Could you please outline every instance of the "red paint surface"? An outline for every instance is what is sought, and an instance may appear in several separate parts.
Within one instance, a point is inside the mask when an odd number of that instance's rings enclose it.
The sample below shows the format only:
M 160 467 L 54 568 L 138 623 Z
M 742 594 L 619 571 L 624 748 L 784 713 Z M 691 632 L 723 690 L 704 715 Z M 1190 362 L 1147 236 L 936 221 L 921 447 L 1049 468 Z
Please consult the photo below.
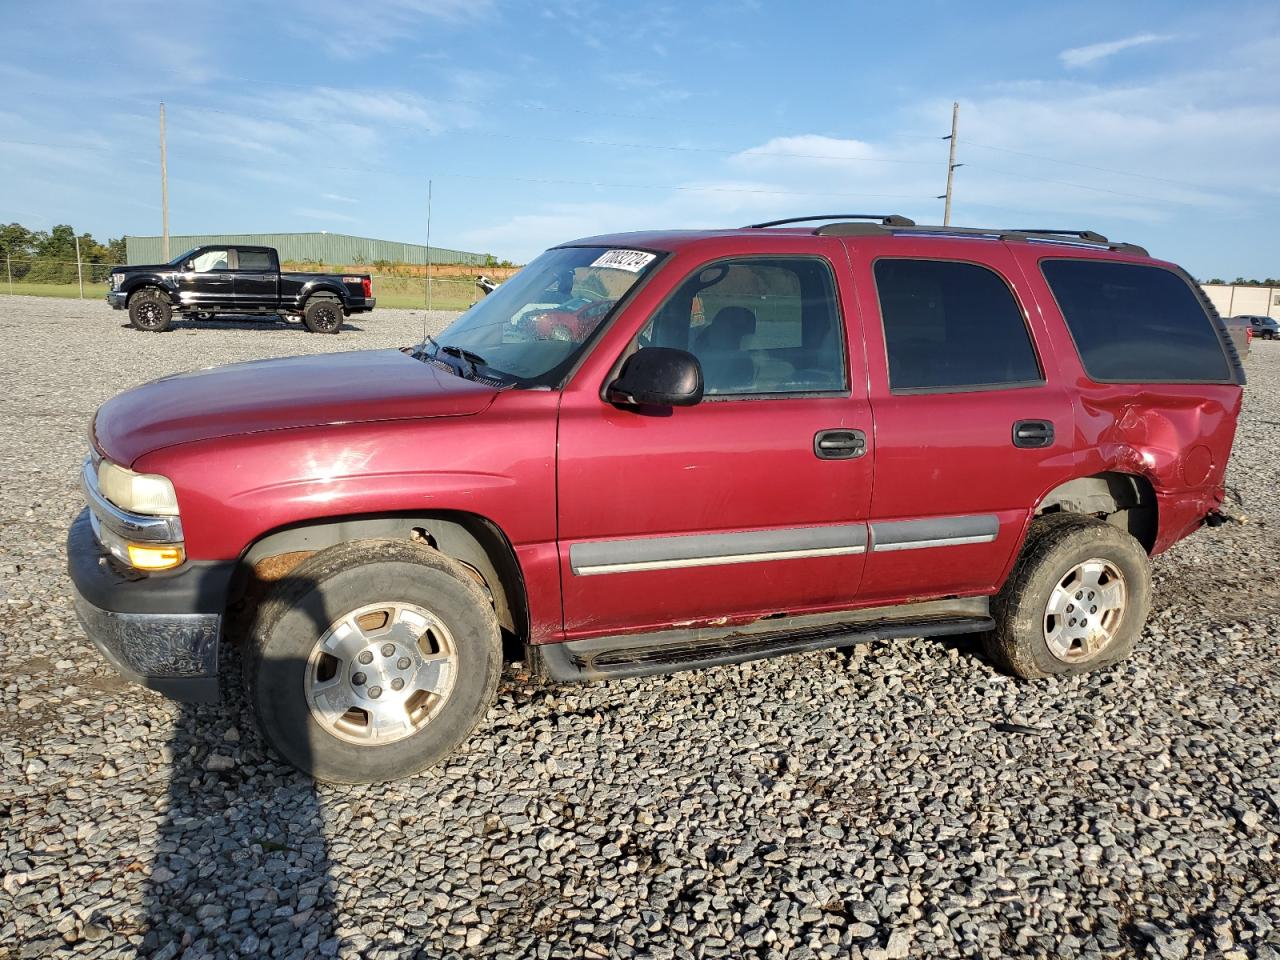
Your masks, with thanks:
M 611 246 L 664 250 L 672 253 L 602 333 L 563 391 L 495 391 L 391 350 L 247 363 L 156 381 L 113 399 L 97 415 L 95 440 L 107 457 L 173 479 L 192 559 L 235 559 L 264 534 L 304 521 L 390 512 L 467 512 L 491 520 L 513 545 L 528 589 L 534 642 L 729 618 L 745 620 L 775 612 L 799 613 L 953 594 L 988 595 L 1004 581 L 1038 502 L 1065 480 L 1109 470 L 1149 479 L 1160 503 L 1157 553 L 1195 529 L 1218 503 L 1243 392 L 1235 385 L 1100 385 L 1088 380 L 1037 264 L 1042 256 L 1100 257 L 1150 263 L 1146 258 L 1077 248 L 972 239 L 907 237 L 820 238 L 803 229 L 624 235 L 599 241 Z M 623 351 L 665 296 L 697 267 L 720 257 L 787 253 L 823 256 L 835 271 L 846 332 L 850 389 L 847 396 L 707 402 L 654 417 L 615 408 L 600 397 Z M 996 268 L 1008 279 L 1035 335 L 1046 382 L 1043 386 L 946 394 L 892 395 L 870 263 L 885 255 L 967 260 Z M 568 569 L 569 547 L 579 541 L 952 516 L 995 513 L 1001 529 L 994 543 L 581 578 Z M 819 461 L 812 453 L 813 433 L 838 426 L 866 430 L 869 451 L 856 461 Z M 1052 419 L 1058 439 L 1045 450 L 1013 449 L 1009 430 L 1017 419 Z

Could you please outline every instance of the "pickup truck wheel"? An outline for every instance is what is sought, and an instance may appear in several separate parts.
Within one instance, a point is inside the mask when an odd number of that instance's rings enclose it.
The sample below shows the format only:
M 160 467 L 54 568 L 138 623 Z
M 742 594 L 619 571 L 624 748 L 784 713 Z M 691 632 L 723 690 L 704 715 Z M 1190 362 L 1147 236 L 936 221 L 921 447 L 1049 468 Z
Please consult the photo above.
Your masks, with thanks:
M 1006 670 L 1025 679 L 1079 673 L 1109 666 L 1129 656 L 1145 623 L 1150 607 L 1150 569 L 1146 552 L 1136 539 L 1117 527 L 1091 517 L 1063 513 L 1035 519 L 1014 571 L 991 605 L 996 627 L 983 637 L 988 656 Z
M 307 303 L 303 317 L 304 324 L 310 332 L 336 334 L 340 331 L 343 319 L 343 310 L 340 302 L 331 297 L 318 295 L 312 297 Z
M 260 610 L 243 659 L 246 688 L 266 741 L 286 760 L 320 781 L 370 784 L 410 776 L 446 757 L 469 735 L 493 701 L 501 668 L 501 635 L 491 603 L 461 565 L 423 546 L 407 542 L 368 540 L 341 544 L 312 556 L 278 582 Z
M 167 296 L 158 290 L 146 289 L 134 294 L 129 301 L 128 310 L 132 326 L 138 330 L 148 332 L 162 332 L 170 328 L 172 313 L 172 308 Z

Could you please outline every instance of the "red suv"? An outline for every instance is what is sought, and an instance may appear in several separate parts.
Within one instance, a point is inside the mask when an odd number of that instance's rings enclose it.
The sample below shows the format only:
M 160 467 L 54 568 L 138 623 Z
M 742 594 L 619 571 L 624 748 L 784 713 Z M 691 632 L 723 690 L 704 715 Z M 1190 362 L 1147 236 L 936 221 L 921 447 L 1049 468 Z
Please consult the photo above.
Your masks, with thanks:
M 492 702 L 506 649 L 557 682 L 639 676 L 891 637 L 978 633 L 995 663 L 1025 678 L 1102 668 L 1130 654 L 1149 610 L 1149 560 L 1217 515 L 1245 377 L 1222 322 L 1183 270 L 1091 232 L 925 228 L 903 218 L 842 215 L 711 231 L 635 233 L 579 240 L 548 251 L 433 338 L 413 348 L 242 363 L 158 380 L 113 398 L 96 413 L 82 481 L 89 504 L 71 528 L 67 553 L 82 623 L 104 654 L 126 676 L 180 699 L 215 699 L 224 634 L 241 635 L 244 682 L 266 739 L 287 759 L 322 780 L 366 782 L 408 775 L 442 758 L 467 736 Z M 526 318 L 581 298 L 613 301 L 606 316 L 572 337 Z

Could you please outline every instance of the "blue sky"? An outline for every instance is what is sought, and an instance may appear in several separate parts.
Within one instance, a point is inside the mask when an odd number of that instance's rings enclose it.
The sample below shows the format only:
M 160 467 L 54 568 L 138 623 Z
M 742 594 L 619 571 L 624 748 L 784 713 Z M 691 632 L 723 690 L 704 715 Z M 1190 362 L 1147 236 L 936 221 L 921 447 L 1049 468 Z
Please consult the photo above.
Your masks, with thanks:
M 951 101 L 962 103 L 954 224 L 1090 228 L 1147 246 L 1201 276 L 1280 276 L 1280 8 L 1273 3 L 818 3 L 716 2 L 671 4 L 549 0 L 521 5 L 482 0 L 303 0 L 272 3 L 5 3 L 0 112 L 0 219 L 43 228 L 66 221 L 99 237 L 160 232 L 157 102 L 167 101 L 172 233 L 328 230 L 412 242 L 425 238 L 427 180 L 434 182 L 432 242 L 522 261 L 562 239 L 612 230 L 742 224 L 759 218 L 831 211 L 900 212 L 923 222 L 940 222 Z

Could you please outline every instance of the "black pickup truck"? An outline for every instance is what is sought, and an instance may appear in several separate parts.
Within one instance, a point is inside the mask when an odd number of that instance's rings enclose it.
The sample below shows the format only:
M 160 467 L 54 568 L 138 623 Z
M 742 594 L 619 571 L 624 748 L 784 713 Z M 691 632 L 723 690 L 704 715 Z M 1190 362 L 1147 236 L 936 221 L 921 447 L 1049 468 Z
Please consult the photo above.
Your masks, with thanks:
M 376 306 L 369 274 L 340 275 L 280 272 L 277 250 L 268 246 L 208 245 L 187 251 L 166 264 L 113 267 L 107 300 L 114 309 L 128 309 L 132 325 L 138 330 L 157 332 L 169 329 L 174 313 L 196 317 L 224 314 L 266 314 L 298 316 L 311 332 L 338 334 L 345 316 L 370 311 Z

